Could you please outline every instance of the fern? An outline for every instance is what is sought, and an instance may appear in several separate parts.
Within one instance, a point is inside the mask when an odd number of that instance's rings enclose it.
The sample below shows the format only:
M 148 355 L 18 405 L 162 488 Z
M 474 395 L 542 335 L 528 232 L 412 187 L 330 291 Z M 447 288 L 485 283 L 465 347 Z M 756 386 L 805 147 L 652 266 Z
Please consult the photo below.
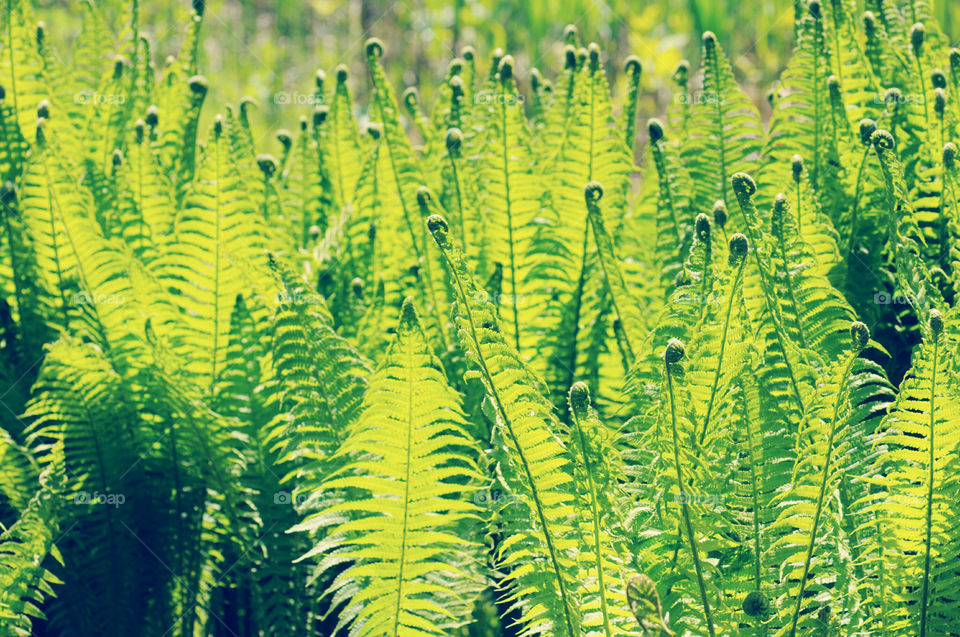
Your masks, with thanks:
M 948 518 L 953 505 L 944 495 L 955 489 L 954 461 L 957 442 L 957 416 L 948 379 L 951 373 L 944 357 L 955 337 L 952 316 L 945 317 L 931 310 L 926 328 L 925 342 L 915 357 L 910 372 L 890 413 L 884 420 L 884 432 L 876 442 L 884 451 L 878 460 L 886 469 L 878 480 L 882 490 L 871 498 L 870 508 L 884 532 L 876 541 L 890 543 L 895 551 L 881 558 L 890 598 L 882 601 L 882 613 L 875 624 L 889 634 L 938 634 L 954 624 L 957 616 L 957 600 L 950 587 L 957 574 L 944 560 L 955 549 L 956 539 Z
M 565 449 L 557 437 L 558 424 L 541 392 L 542 383 L 522 361 L 499 330 L 498 321 L 486 305 L 473 303 L 477 289 L 459 251 L 449 240 L 449 229 L 442 217 L 432 216 L 426 222 L 443 254 L 457 288 L 458 308 L 457 316 L 458 336 L 484 385 L 496 425 L 499 453 L 498 472 L 522 513 L 509 528 L 511 537 L 498 548 L 498 564 L 511 570 L 507 578 L 510 588 L 505 600 L 522 612 L 523 634 L 535 634 L 549 629 L 560 635 L 575 635 L 580 623 L 574 593 L 574 558 L 572 486 Z
M 0 626 L 10 635 L 30 636 L 33 632 L 33 618 L 42 620 L 47 619 L 41 609 L 44 602 L 55 595 L 53 587 L 63 582 L 50 572 L 44 564 L 48 557 L 63 565 L 63 559 L 56 546 L 58 530 L 57 518 L 60 510 L 59 495 L 65 479 L 61 456 L 59 462 L 51 463 L 41 474 L 39 483 L 40 487 L 26 505 L 19 519 L 0 534 L 0 579 L 3 583 L 3 593 L 0 597 Z
M 448 387 L 428 345 L 411 299 L 404 302 L 396 337 L 389 354 L 371 380 L 358 421 L 337 454 L 346 461 L 309 495 L 308 503 L 333 499 L 338 492 L 351 492 L 349 500 L 326 506 L 308 516 L 295 530 L 310 531 L 329 526 L 325 537 L 300 559 L 317 557 L 323 570 L 347 563 L 326 593 L 347 604 L 337 623 L 350 626 L 357 635 L 415 635 L 442 634 L 462 621 L 465 606 L 476 593 L 477 581 L 468 557 L 473 550 L 470 541 L 457 535 L 457 528 L 477 514 L 473 496 L 480 478 L 457 395 Z
M 703 35 L 702 87 L 693 105 L 689 123 L 684 128 L 689 131 L 682 145 L 682 151 L 694 189 L 692 204 L 694 209 L 702 210 L 719 200 L 728 207 L 734 204 L 729 179 L 735 172 L 750 172 L 756 168 L 753 158 L 759 151 L 763 133 L 759 115 L 745 94 L 737 87 L 730 64 L 721 50 L 714 34 L 706 31 Z
M 375 37 L 363 49 L 367 74 L 315 71 L 305 92 L 315 106 L 277 131 L 261 128 L 290 112 L 244 96 L 217 116 L 204 103 L 222 100 L 222 77 L 201 75 L 223 50 L 204 39 L 206 2 L 197 0 L 169 14 L 134 0 L 78 3 L 75 21 L 36 22 L 58 8 L 8 0 L 0 13 L 0 380 L 0 634 L 262 634 L 612 637 L 616 635 L 951 635 L 958 623 L 958 365 L 957 301 L 960 238 L 957 154 L 959 61 L 926 2 L 795 0 L 795 50 L 764 106 L 736 78 L 757 75 L 710 31 L 701 35 L 700 72 L 681 59 L 665 86 L 634 55 L 617 65 L 618 28 L 602 46 L 570 24 L 555 45 L 558 61 L 463 47 L 433 84 L 426 79 L 437 47 L 413 51 L 417 67 L 396 67 Z M 489 32 L 482 20 L 462 7 L 453 11 L 455 42 Z M 636 117 L 647 118 L 647 147 L 635 162 Z M 282 45 L 279 65 L 296 68 L 295 47 Z M 652 111 L 673 90 L 663 125 Z M 67 49 L 60 25 L 82 29 Z M 410 87 L 396 94 L 393 71 Z M 250 90 L 268 86 L 251 74 Z

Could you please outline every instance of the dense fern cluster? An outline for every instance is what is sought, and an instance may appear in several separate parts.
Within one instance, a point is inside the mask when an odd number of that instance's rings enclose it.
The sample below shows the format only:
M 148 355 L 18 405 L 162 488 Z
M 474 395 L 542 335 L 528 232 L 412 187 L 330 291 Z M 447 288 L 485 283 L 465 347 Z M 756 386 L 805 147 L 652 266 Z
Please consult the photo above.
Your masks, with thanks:
M 641 63 L 625 61 L 626 94 L 612 98 L 601 48 L 566 29 L 562 70 L 551 81 L 498 49 L 485 59 L 468 47 L 452 61 L 429 113 L 411 88 L 398 98 L 380 66 L 384 46 L 374 38 L 365 45 L 370 104 L 353 105 L 347 68 L 317 74 L 312 109 L 269 155 L 250 128 L 248 99 L 199 127 L 208 82 L 197 67 L 204 3 L 198 1 L 180 53 L 157 69 L 132 1 L 127 23 L 115 37 L 92 2 L 79 3 L 86 21 L 70 64 L 62 63 L 25 0 L 6 1 L 0 57 L 0 165 L 3 215 L 0 374 L 0 635 L 546 635 L 557 637 L 632 635 L 960 635 L 960 318 L 953 307 L 960 282 L 959 50 L 949 48 L 922 0 L 796 2 L 796 52 L 769 98 L 773 116 L 764 123 L 712 33 L 704 33 L 701 71 L 677 70 L 677 96 L 664 120 L 650 119 L 640 167 L 633 164 Z

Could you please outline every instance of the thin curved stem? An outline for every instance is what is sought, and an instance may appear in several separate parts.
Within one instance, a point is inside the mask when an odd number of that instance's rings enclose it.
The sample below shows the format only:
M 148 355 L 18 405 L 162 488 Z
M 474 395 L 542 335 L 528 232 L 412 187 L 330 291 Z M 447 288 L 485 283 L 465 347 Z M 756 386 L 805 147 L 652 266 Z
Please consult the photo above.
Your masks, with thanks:
M 923 581 L 921 600 L 921 606 L 920 637 L 926 637 L 928 604 L 929 598 L 932 541 L 932 514 L 934 503 L 935 455 L 935 401 L 937 385 L 937 369 L 939 350 L 939 339 L 935 337 L 932 366 L 929 415 L 928 454 L 928 466 L 927 507 L 925 522 L 925 551 Z
M 684 483 L 680 458 L 679 441 L 671 367 L 670 363 L 666 363 L 666 373 L 670 403 L 672 427 L 673 450 L 678 487 L 681 491 L 680 501 L 685 531 L 693 559 L 702 603 L 704 607 L 704 613 L 708 631 L 711 637 L 715 636 L 713 621 L 702 568 L 688 505 L 683 493 Z
M 842 402 L 845 395 L 846 386 L 854 364 L 858 358 L 859 352 L 854 352 L 845 367 L 834 405 L 823 468 L 815 512 L 802 574 L 799 585 L 796 604 L 791 624 L 790 637 L 795 637 L 801 612 L 803 599 L 817 538 L 819 523 L 822 515 L 826 489 L 830 474 L 830 468 L 833 458 L 834 444 L 837 428 L 837 422 Z
M 705 416 L 703 429 L 699 438 L 699 444 L 702 446 L 706 437 L 715 402 L 719 381 L 721 374 L 727 340 L 734 301 L 736 296 L 736 292 L 742 279 L 742 275 L 746 259 L 741 262 L 731 287 L 721 340 L 718 360 L 714 375 L 708 406 Z

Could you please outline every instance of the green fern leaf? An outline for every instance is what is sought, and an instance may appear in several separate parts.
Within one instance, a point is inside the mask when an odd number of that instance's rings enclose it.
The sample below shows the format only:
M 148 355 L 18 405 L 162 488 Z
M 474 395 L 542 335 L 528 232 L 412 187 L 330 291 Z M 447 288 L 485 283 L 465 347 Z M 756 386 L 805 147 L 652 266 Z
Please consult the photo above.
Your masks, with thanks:
M 524 363 L 503 334 L 489 304 L 476 303 L 478 288 L 469 272 L 460 250 L 451 243 L 447 223 L 435 214 L 426 223 L 443 254 L 457 289 L 457 322 L 459 339 L 473 367 L 479 372 L 495 419 L 499 466 L 504 486 L 513 497 L 504 498 L 508 537 L 497 550 L 498 565 L 506 571 L 507 601 L 521 613 L 524 635 L 547 631 L 568 637 L 577 636 L 580 622 L 575 594 L 575 539 L 573 535 L 573 486 L 567 453 L 558 437 L 558 425 L 550 405 L 544 397 L 542 383 Z
M 321 507 L 293 530 L 310 531 L 327 526 L 325 537 L 300 559 L 318 558 L 322 570 L 347 562 L 349 566 L 339 572 L 326 594 L 348 600 L 337 626 L 350 626 L 352 635 L 445 635 L 467 619 L 467 607 L 477 593 L 479 582 L 467 557 L 479 547 L 459 535 L 458 527 L 478 516 L 473 501 L 479 479 L 473 444 L 468 435 L 458 396 L 446 383 L 437 359 L 432 355 L 410 298 L 404 302 L 397 335 L 382 365 L 371 379 L 358 421 L 336 454 L 345 462 L 308 496 L 308 501 L 328 499 L 346 489 L 353 495 L 346 501 Z

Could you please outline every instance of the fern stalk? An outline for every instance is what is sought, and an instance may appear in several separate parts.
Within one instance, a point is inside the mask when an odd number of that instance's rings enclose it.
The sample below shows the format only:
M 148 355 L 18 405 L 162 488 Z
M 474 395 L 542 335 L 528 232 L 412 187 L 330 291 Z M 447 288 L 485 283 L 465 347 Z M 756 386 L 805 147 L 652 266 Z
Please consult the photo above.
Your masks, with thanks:
M 932 535 L 933 531 L 932 515 L 934 504 L 935 454 L 935 419 L 936 411 L 935 400 L 937 388 L 937 370 L 939 353 L 940 337 L 943 327 L 943 321 L 939 313 L 935 309 L 931 314 L 931 328 L 934 343 L 931 373 L 928 444 L 928 484 L 926 500 L 924 563 L 923 582 L 921 597 L 920 637 L 926 637 L 928 600 L 931 576 Z
M 509 142 L 507 135 L 507 107 L 508 101 L 505 91 L 501 88 L 499 104 L 500 128 L 501 137 L 499 141 L 501 148 L 502 165 L 504 177 L 505 196 L 509 254 L 509 265 L 512 289 L 511 302 L 514 328 L 515 346 L 518 352 L 521 351 L 519 315 L 517 285 L 517 258 L 515 253 L 514 226 L 512 211 L 510 184 L 510 165 Z M 509 58 L 509 64 L 504 64 L 502 59 L 500 73 L 501 85 L 512 77 L 512 58 Z
M 861 350 L 865 347 L 869 340 L 869 331 L 864 323 L 856 322 L 851 325 L 851 333 L 854 339 L 854 348 L 844 368 L 834 404 L 827 444 L 826 452 L 814 516 L 798 591 L 796 604 L 791 622 L 790 637 L 795 637 L 802 607 L 804 593 L 815 547 L 830 474 L 830 467 L 833 459 L 834 443 L 840 411 L 843 401 L 846 397 L 846 389 L 854 364 L 858 359 Z
M 477 362 L 500 420 L 507 431 L 519 456 L 520 462 L 529 484 L 537 515 L 561 595 L 568 637 L 575 637 L 573 610 L 571 607 L 564 577 L 560 567 L 555 540 L 545 514 L 542 498 L 528 459 L 505 406 L 494 383 L 494 379 L 482 350 L 480 340 L 472 313 L 468 295 L 456 263 L 449 252 L 451 248 L 448 238 L 449 227 L 444 219 L 438 215 L 432 215 L 427 221 L 428 227 L 446 261 L 461 301 L 467 309 L 465 313 L 469 327 L 470 338 L 475 349 Z
M 746 256 L 749 249 L 748 241 L 745 235 L 738 233 L 731 237 L 729 244 L 731 259 L 737 259 L 737 270 L 731 285 L 724 321 L 717 364 L 714 372 L 708 405 L 705 415 L 703 430 L 699 438 L 699 444 L 703 445 L 709 427 L 722 370 L 734 302 L 742 279 L 743 272 L 746 262 Z
M 714 637 L 715 631 L 698 549 L 686 497 L 682 492 L 685 487 L 680 458 L 680 450 L 675 401 L 673 387 L 672 366 L 680 361 L 684 354 L 684 346 L 678 339 L 671 339 L 664 354 L 665 367 L 670 405 L 674 461 L 677 475 L 678 487 L 681 491 L 680 499 L 684 528 L 692 555 L 709 635 Z
M 583 456 L 587 486 L 589 492 L 592 523 L 590 542 L 596 564 L 596 568 L 604 631 L 606 635 L 610 637 L 614 635 L 610 619 L 610 612 L 608 608 L 607 591 L 604 573 L 604 546 L 602 541 L 600 524 L 601 514 L 598 501 L 598 488 L 595 483 L 594 476 L 595 469 L 593 465 L 582 421 L 587 417 L 587 411 L 589 407 L 589 391 L 585 383 L 579 382 L 570 387 L 569 400 L 573 424 Z
M 787 255 L 784 237 L 784 227 L 787 204 L 786 199 L 782 193 L 778 193 L 774 203 L 773 216 L 773 224 L 781 259 L 783 263 L 783 275 L 791 303 L 793 307 L 793 313 L 800 345 L 805 350 L 809 349 L 804 335 L 804 331 L 801 319 L 801 307 L 798 301 L 791 275 L 789 261 Z M 798 200 L 800 190 L 798 186 Z
M 750 242 L 757 247 L 758 244 L 754 235 L 754 224 L 756 217 L 756 208 L 751 198 L 756 193 L 757 187 L 753 179 L 745 173 L 737 173 L 732 178 L 732 184 L 740 206 L 746 220 L 745 226 L 750 236 Z M 770 312 L 773 317 L 779 318 L 779 309 L 773 300 L 770 283 L 767 278 L 768 274 L 760 257 L 759 251 L 755 249 L 754 254 L 766 303 Z M 787 368 L 792 388 L 799 407 L 803 409 L 803 400 L 795 377 L 793 368 L 789 361 L 787 350 L 781 330 L 775 326 L 774 331 Z

